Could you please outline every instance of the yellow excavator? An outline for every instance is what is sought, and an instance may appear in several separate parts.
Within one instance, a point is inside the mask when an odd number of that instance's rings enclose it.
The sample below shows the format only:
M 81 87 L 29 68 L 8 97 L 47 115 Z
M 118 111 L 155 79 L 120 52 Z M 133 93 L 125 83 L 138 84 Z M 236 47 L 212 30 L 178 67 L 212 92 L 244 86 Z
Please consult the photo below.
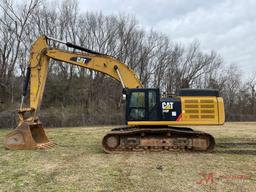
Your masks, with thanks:
M 99 53 L 77 45 L 68 42 L 64 42 L 47 36 L 40 36 L 32 46 L 29 64 L 26 75 L 20 108 L 18 109 L 19 123 L 16 129 L 6 135 L 4 143 L 7 149 L 43 149 L 51 147 L 55 144 L 47 138 L 41 122 L 37 115 L 43 97 L 50 59 L 67 63 L 106 74 L 121 82 L 123 89 L 123 95 L 126 99 L 126 119 L 127 125 L 123 127 L 113 129 L 105 135 L 102 141 L 103 150 L 108 153 L 125 152 L 156 151 L 174 151 L 178 150 L 187 151 L 210 151 L 214 149 L 215 142 L 214 137 L 207 133 L 194 130 L 190 128 L 181 126 L 194 125 L 220 125 L 224 124 L 225 119 L 223 99 L 219 95 L 218 90 L 206 89 L 181 89 L 179 95 L 174 97 L 161 97 L 160 92 L 158 88 L 143 88 L 142 84 L 135 74 L 128 66 L 111 56 Z M 49 46 L 51 41 L 55 41 L 75 50 L 79 50 L 79 52 L 69 51 Z M 28 87 L 30 84 L 30 108 L 24 108 L 23 103 Z

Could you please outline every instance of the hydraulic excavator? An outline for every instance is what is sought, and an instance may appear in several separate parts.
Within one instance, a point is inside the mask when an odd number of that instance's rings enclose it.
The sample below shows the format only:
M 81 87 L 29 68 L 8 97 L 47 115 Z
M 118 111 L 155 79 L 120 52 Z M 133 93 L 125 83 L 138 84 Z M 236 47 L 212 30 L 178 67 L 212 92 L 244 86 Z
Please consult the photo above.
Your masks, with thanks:
M 160 91 L 158 88 L 144 88 L 137 76 L 128 66 L 111 56 L 99 53 L 77 45 L 45 36 L 40 36 L 32 46 L 29 64 L 26 75 L 20 108 L 18 109 L 19 123 L 16 129 L 9 133 L 5 138 L 4 144 L 7 149 L 32 149 L 49 148 L 55 144 L 48 139 L 41 123 L 37 115 L 43 97 L 49 64 L 49 60 L 51 59 L 103 73 L 121 82 L 123 89 L 123 94 L 126 98 L 126 119 L 127 125 L 123 127 L 113 129 L 105 135 L 102 141 L 103 150 L 108 153 L 125 152 L 154 151 L 174 151 L 178 150 L 187 151 L 210 151 L 214 149 L 215 141 L 213 135 L 181 126 L 194 125 L 220 125 L 224 124 L 225 119 L 223 99 L 219 95 L 218 90 L 204 89 L 181 89 L 178 96 L 161 98 Z M 51 41 L 55 41 L 75 50 L 79 50 L 79 52 L 70 51 L 49 46 Z M 28 88 L 30 84 L 30 108 L 23 108 L 24 99 Z

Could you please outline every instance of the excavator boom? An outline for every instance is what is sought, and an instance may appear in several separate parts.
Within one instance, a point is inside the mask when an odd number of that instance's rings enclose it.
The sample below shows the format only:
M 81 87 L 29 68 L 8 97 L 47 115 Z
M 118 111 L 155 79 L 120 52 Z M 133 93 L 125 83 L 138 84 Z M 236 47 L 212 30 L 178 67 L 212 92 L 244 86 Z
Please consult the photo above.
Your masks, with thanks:
M 89 69 L 103 73 L 115 79 L 124 83 L 125 88 L 139 88 L 143 87 L 140 81 L 132 70 L 128 68 L 128 66 L 122 63 L 116 59 L 110 56 L 93 52 L 94 51 L 80 53 L 76 53 L 60 49 L 54 48 L 49 47 L 47 43 L 47 36 L 42 36 L 37 39 L 37 41 L 32 45 L 30 64 L 29 66 L 31 71 L 30 80 L 30 107 L 36 110 L 39 108 L 42 100 L 46 80 L 48 71 L 49 59 L 63 62 Z M 126 74 L 121 77 L 119 77 L 116 70 L 118 70 L 120 74 Z M 88 51 L 88 49 L 83 49 L 79 46 L 73 46 Z M 70 46 L 70 43 L 67 44 Z

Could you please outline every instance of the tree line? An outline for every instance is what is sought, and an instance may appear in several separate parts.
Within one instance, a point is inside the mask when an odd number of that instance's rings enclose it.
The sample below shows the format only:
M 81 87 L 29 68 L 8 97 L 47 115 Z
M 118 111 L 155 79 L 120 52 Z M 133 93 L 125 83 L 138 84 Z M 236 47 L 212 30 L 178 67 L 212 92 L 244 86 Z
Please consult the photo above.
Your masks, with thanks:
M 214 50 L 205 53 L 200 47 L 200 42 L 196 40 L 186 46 L 171 39 L 166 35 L 152 30 L 144 30 L 133 16 L 125 15 L 104 15 L 99 12 L 80 12 L 78 0 L 48 1 L 30 0 L 19 2 L 8 0 L 0 0 L 0 111 L 0 127 L 6 127 L 15 126 L 15 113 L 14 109 L 18 107 L 26 68 L 28 63 L 31 45 L 36 38 L 42 34 L 62 40 L 74 43 L 99 52 L 113 56 L 125 63 L 134 70 L 145 87 L 159 87 L 161 91 L 176 94 L 182 88 L 211 88 L 218 89 L 225 101 L 226 119 L 232 121 L 256 120 L 256 99 L 255 95 L 256 81 L 256 73 L 245 79 L 238 65 L 225 63 L 220 54 Z M 92 124 L 121 124 L 124 120 L 123 107 L 120 103 L 122 88 L 119 83 L 103 74 L 56 61 L 51 60 L 44 98 L 39 116 L 47 126 L 76 126 Z M 54 41 L 52 46 L 61 48 L 65 47 Z

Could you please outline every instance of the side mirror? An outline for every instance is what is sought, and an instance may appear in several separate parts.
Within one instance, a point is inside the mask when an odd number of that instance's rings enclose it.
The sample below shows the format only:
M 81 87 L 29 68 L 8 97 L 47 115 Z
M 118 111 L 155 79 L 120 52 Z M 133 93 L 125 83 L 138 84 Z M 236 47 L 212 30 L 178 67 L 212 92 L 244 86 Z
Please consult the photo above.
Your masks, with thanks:
M 122 94 L 122 102 L 126 101 L 126 94 Z

